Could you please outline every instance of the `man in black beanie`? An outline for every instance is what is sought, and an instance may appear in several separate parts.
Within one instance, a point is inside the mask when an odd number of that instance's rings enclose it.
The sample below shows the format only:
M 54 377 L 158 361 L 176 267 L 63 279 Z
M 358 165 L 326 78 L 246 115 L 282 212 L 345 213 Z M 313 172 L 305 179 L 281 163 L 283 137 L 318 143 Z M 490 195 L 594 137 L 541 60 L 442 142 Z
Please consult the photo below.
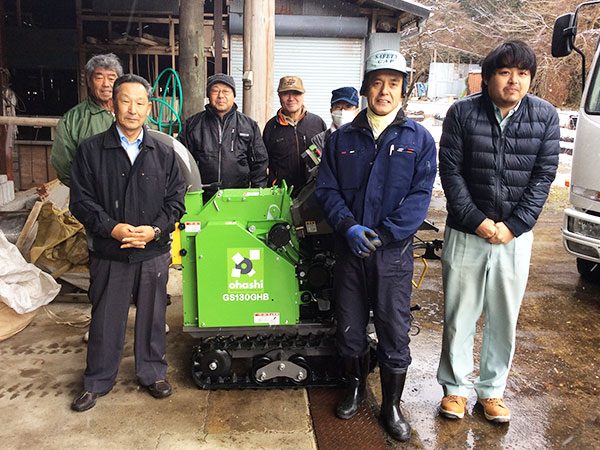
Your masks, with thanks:
M 203 184 L 212 186 L 205 188 L 203 196 L 205 202 L 209 200 L 218 189 L 254 187 L 265 187 L 267 183 L 268 156 L 257 124 L 254 120 L 238 111 L 235 102 L 235 83 L 231 76 L 220 73 L 209 77 L 207 81 L 207 93 L 209 103 L 204 110 L 187 119 L 178 138 L 194 156 L 199 168 Z

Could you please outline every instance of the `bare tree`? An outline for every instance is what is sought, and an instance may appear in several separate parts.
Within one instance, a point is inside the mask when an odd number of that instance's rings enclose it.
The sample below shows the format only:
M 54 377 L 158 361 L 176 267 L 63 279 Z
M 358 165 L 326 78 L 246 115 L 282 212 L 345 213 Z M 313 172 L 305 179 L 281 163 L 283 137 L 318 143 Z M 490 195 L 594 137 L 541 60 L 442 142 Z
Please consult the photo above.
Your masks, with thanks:
M 415 58 L 414 70 L 426 72 L 435 50 L 452 48 L 461 49 L 475 54 L 484 55 L 505 39 L 520 39 L 532 46 L 538 58 L 538 73 L 531 88 L 533 92 L 548 100 L 557 106 L 575 106 L 579 103 L 581 88 L 580 58 L 576 55 L 558 59 L 551 57 L 551 39 L 554 20 L 560 15 L 574 11 L 580 0 L 420 0 L 432 8 L 432 17 L 428 20 L 426 31 L 405 43 L 404 51 Z M 600 33 L 600 7 L 591 7 L 580 11 L 578 23 L 579 32 L 576 42 L 590 62 Z

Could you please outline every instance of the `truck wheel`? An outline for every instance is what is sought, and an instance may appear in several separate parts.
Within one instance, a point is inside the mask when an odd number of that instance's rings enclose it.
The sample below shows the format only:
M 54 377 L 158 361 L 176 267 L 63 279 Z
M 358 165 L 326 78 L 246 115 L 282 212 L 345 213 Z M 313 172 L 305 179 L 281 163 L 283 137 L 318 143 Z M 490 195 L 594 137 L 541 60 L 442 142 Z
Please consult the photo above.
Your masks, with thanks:
M 580 258 L 577 258 L 577 268 L 580 275 L 583 279 L 596 283 L 600 283 L 600 263 L 595 262 Z

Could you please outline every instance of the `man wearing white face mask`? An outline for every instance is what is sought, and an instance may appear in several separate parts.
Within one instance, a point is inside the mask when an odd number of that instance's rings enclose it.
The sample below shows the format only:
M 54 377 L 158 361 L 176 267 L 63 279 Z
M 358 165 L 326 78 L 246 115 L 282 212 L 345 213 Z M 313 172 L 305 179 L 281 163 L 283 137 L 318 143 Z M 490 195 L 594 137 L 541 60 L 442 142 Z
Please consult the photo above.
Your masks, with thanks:
M 359 98 L 357 90 L 353 87 L 342 87 L 332 91 L 331 106 L 332 123 L 330 128 L 314 136 L 311 140 L 311 148 L 317 151 L 319 155 L 321 154 L 327 139 L 331 134 L 343 125 L 351 122 L 360 111 L 358 107 L 359 103 Z

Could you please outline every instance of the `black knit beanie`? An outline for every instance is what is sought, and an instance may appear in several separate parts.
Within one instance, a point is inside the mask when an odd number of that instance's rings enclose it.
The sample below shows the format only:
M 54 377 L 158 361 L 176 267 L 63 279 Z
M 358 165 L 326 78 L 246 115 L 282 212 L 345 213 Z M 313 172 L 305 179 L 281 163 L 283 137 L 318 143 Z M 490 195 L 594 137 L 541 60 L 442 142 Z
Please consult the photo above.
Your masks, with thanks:
M 212 86 L 217 83 L 221 83 L 226 85 L 230 87 L 233 91 L 234 97 L 236 96 L 236 92 L 234 80 L 232 76 L 221 73 L 219 73 L 210 76 L 207 80 L 207 89 L 206 94 L 209 95 L 209 92 Z

